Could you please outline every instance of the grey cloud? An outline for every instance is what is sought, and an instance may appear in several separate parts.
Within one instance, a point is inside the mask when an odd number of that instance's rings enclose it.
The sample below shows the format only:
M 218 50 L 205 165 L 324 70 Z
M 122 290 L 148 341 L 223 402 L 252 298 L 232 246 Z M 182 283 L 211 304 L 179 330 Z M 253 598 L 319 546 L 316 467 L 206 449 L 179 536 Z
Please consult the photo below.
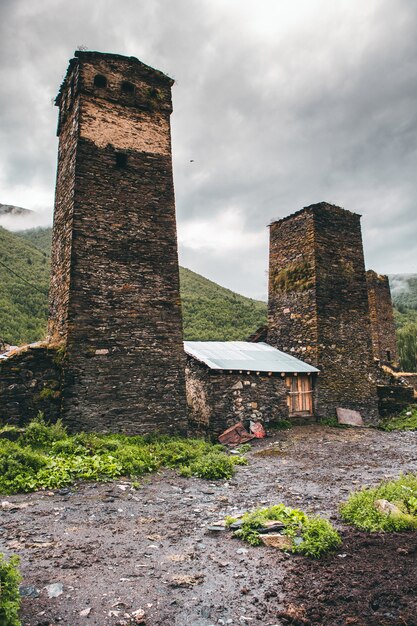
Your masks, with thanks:
M 190 222 L 209 218 L 215 223 L 230 206 L 239 210 L 247 235 L 265 233 L 268 222 L 317 201 L 326 200 L 362 214 L 367 264 L 380 272 L 417 272 L 416 158 L 417 132 L 417 5 L 407 0 L 370 0 L 365 4 L 321 0 L 305 19 L 306 4 L 299 1 L 300 13 L 287 29 L 282 30 L 276 13 L 276 36 L 264 36 L 250 27 L 251 2 L 232 0 L 228 3 L 185 0 L 124 1 L 122 6 L 111 0 L 88 3 L 76 0 L 70 6 L 61 0 L 28 3 L 19 0 L 0 4 L 1 34 L 0 154 L 3 164 L 1 203 L 20 204 L 13 196 L 22 182 L 52 203 L 56 154 L 55 125 L 57 112 L 50 104 L 75 47 L 81 43 L 95 49 L 134 55 L 174 77 L 173 152 L 179 234 Z M 203 243 L 200 251 L 183 246 L 180 259 L 187 266 L 224 285 L 252 296 L 266 293 L 267 248 L 263 243 L 242 252 L 208 249 Z M 276 1 L 265 0 L 256 6 L 261 13 L 277 9 Z

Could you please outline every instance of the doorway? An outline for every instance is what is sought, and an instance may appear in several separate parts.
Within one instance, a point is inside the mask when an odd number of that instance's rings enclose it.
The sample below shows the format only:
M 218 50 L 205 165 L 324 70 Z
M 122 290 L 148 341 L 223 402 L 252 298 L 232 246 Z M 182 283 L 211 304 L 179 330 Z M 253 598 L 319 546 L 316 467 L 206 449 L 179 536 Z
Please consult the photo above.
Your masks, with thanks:
M 289 413 L 290 417 L 305 417 L 313 415 L 313 390 L 312 377 L 305 374 L 299 374 L 285 377 L 288 390 L 287 395 L 287 401 L 289 409 Z

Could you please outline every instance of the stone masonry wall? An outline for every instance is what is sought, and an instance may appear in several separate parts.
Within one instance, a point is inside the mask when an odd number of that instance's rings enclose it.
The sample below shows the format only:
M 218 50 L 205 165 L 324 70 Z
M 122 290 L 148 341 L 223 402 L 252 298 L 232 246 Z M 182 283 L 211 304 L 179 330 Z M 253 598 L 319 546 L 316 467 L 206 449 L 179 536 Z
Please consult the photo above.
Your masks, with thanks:
M 374 358 L 384 362 L 398 363 L 398 356 L 395 327 L 392 302 L 388 276 L 378 274 L 369 269 L 366 273 L 371 324 L 373 352 Z
M 194 359 L 188 357 L 186 371 L 187 400 L 189 409 L 189 421 L 191 431 L 216 437 L 226 429 L 239 421 L 252 420 L 262 420 L 266 427 L 278 422 L 283 419 L 288 419 L 287 391 L 284 379 L 278 376 L 269 377 L 265 376 L 215 373 L 205 366 L 200 364 Z
M 372 357 L 371 333 L 360 224 L 360 216 L 325 202 L 308 207 L 271 225 L 269 315 L 268 343 L 290 353 L 320 368 L 322 372 L 318 380 L 315 412 L 317 416 L 334 416 L 337 406 L 361 411 L 365 420 L 371 422 L 377 420 L 377 405 L 375 379 Z
M 111 431 L 139 434 L 152 431 L 177 432 L 186 427 L 186 412 L 181 309 L 170 135 L 171 91 L 172 80 L 135 59 L 98 53 L 78 52 L 72 61 L 57 100 L 60 110 L 60 145 L 53 247 L 55 286 L 51 291 L 51 310 L 50 333 L 54 339 L 63 341 L 66 353 L 63 392 L 63 418 L 72 429 Z M 70 163 L 70 172 L 64 181 L 61 161 Z M 75 113 L 62 116 L 65 106 Z M 61 282 L 69 286 L 65 290 L 58 287 Z
M 8 424 L 22 426 L 35 417 L 39 411 L 43 412 L 47 420 L 55 422 L 60 415 L 61 391 L 61 368 L 59 354 L 55 349 L 42 345 L 36 345 L 30 346 L 25 346 L 10 352 L 8 357 L 0 360 L 0 425 Z

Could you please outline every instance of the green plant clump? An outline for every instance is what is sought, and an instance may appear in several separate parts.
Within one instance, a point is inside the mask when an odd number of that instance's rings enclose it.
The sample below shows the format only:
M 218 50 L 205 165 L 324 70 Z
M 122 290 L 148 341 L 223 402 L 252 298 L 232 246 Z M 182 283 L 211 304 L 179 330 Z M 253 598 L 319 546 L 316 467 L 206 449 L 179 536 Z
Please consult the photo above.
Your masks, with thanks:
M 134 437 L 119 434 L 105 435 L 82 433 L 70 436 L 60 421 L 55 424 L 48 424 L 40 413 L 22 433 L 16 432 L 16 440 L 0 439 L 0 493 L 7 494 L 32 491 L 43 488 L 53 489 L 68 485 L 77 480 L 109 480 L 120 476 L 139 477 L 162 468 L 175 468 L 183 476 L 195 476 L 211 480 L 231 477 L 234 473 L 236 465 L 247 464 L 246 459 L 240 455 L 229 456 L 222 446 L 209 443 L 204 440 L 162 436 Z M 8 433 L 11 428 L 5 427 Z
M 0 624 L 3 626 L 20 626 L 21 622 L 19 618 L 20 603 L 19 584 L 21 580 L 21 576 L 18 569 L 19 559 L 17 556 L 11 556 L 8 562 L 2 553 L 0 553 Z
M 417 475 L 410 474 L 401 476 L 396 480 L 383 482 L 375 488 L 365 488 L 350 495 L 348 499 L 341 507 L 341 515 L 344 520 L 362 530 L 373 532 L 385 532 L 417 530 Z M 386 500 L 400 508 L 401 514 L 383 514 L 376 509 L 374 502 L 381 499 Z
M 380 426 L 381 429 L 387 431 L 402 430 L 406 431 L 413 430 L 417 430 L 417 407 L 410 406 L 394 417 L 384 421 Z
M 260 532 L 267 521 L 274 520 L 284 524 L 283 534 L 290 537 L 292 541 L 291 552 L 299 553 L 312 558 L 318 558 L 341 544 L 340 536 L 327 520 L 318 516 L 310 518 L 302 511 L 288 507 L 283 504 L 279 504 L 266 508 L 259 508 L 244 514 L 241 519 L 243 523 L 241 527 L 234 532 L 234 536 L 239 538 L 254 546 L 262 544 Z M 226 525 L 230 526 L 237 518 L 226 517 Z

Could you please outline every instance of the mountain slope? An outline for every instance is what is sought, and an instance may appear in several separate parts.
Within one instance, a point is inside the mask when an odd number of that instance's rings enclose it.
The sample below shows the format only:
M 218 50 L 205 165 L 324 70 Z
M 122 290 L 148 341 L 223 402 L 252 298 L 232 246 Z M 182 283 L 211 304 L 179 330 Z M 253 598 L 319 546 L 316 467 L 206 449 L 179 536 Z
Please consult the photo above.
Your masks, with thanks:
M 28 281 L 38 287 L 40 291 L 26 284 L 0 264 L 0 338 L 10 343 L 22 343 L 36 340 L 42 337 L 46 327 L 47 305 L 47 290 L 49 279 L 49 260 L 52 232 L 52 228 L 38 228 L 12 233 L 0 227 L 0 261 Z M 189 340 L 234 340 L 245 339 L 266 321 L 266 303 L 250 299 L 235 293 L 185 268 L 180 268 L 180 276 L 185 338 Z M 395 314 L 397 327 L 401 328 L 408 323 L 417 321 L 417 274 L 397 274 L 389 276 L 394 303 L 397 308 Z
M 180 268 L 180 278 L 185 340 L 244 340 L 260 326 L 266 323 L 266 303 L 250 299 L 235 293 L 185 268 Z
M 50 227 L 43 228 L 42 226 L 37 228 L 29 229 L 21 231 L 15 232 L 14 234 L 24 239 L 43 252 L 50 256 L 51 247 L 52 241 L 52 228 Z
M 47 296 L 49 281 L 49 258 L 46 253 L 39 250 L 30 242 L 0 227 L 0 339 L 7 343 L 16 344 L 38 340 L 44 335 L 46 328 L 47 306 Z
M 12 233 L 0 227 L 0 259 L 10 270 L 0 264 L 0 339 L 12 344 L 17 344 L 35 341 L 43 337 L 46 327 L 47 305 L 47 291 L 49 279 L 49 259 L 51 240 L 51 228 L 40 228 Z M 253 300 L 237 294 L 185 268 L 180 268 L 180 276 L 185 340 L 234 340 L 245 339 L 266 321 L 266 303 Z M 30 287 L 17 274 L 34 285 Z

